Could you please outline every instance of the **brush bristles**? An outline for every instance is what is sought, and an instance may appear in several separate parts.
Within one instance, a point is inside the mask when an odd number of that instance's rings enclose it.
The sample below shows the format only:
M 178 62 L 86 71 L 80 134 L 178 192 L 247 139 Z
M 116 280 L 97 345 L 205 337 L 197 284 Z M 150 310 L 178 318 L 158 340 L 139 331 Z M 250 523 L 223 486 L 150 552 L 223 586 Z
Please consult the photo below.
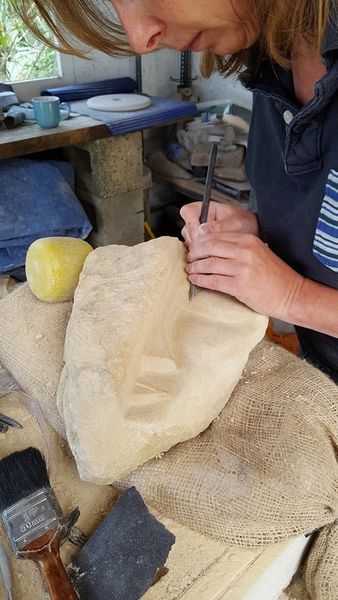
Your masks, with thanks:
M 0 512 L 15 504 L 36 491 L 45 487 L 50 487 L 49 479 L 44 458 L 38 449 L 31 447 L 22 451 L 13 453 L 0 461 Z

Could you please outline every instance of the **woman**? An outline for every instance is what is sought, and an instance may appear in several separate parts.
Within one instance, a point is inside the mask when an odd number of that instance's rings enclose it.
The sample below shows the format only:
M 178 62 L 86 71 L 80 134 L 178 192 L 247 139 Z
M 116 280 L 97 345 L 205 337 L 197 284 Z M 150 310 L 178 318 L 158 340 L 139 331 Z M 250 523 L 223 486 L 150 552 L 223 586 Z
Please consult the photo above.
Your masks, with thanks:
M 190 281 L 198 286 L 220 291 L 234 296 L 254 310 L 295 324 L 304 355 L 338 382 L 338 117 L 338 27 L 335 12 L 337 1 L 325 0 L 117 0 L 112 0 L 132 50 L 137 53 L 151 52 L 161 46 L 181 50 L 204 51 L 204 73 L 209 74 L 215 69 L 224 74 L 240 72 L 242 81 L 254 94 L 253 116 L 247 155 L 247 170 L 257 205 L 256 213 L 212 202 L 207 225 L 198 227 L 200 205 L 196 203 L 184 206 L 182 215 L 186 223 L 183 233 L 189 250 L 187 268 Z M 126 53 L 122 29 L 88 0 L 34 0 L 66 52 L 74 51 L 64 32 L 68 30 L 89 45 L 115 55 Z M 30 0 L 13 0 L 29 25 Z

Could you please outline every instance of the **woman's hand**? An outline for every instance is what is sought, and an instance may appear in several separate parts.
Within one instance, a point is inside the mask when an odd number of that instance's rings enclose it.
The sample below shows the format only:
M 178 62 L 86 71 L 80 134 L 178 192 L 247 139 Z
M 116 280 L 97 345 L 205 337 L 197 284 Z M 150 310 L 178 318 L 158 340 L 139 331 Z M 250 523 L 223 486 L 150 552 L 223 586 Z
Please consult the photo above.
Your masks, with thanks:
M 259 235 L 259 226 L 256 214 L 231 205 L 212 201 L 209 206 L 208 223 L 200 225 L 199 219 L 201 208 L 201 202 L 197 202 L 186 205 L 181 208 L 181 215 L 186 224 L 182 231 L 183 237 L 188 248 L 189 248 L 192 242 L 200 233 L 211 234 L 220 234 L 228 232 L 239 233 L 243 234 L 248 233 L 255 235 Z
M 270 250 L 257 236 L 250 233 L 228 232 L 201 234 L 190 243 L 187 258 L 187 270 L 190 282 L 199 287 L 215 290 L 229 294 L 259 313 L 287 320 L 292 312 L 294 298 L 299 296 L 305 279 L 285 263 Z
M 193 203 L 183 207 L 180 212 L 186 223 L 183 233 L 188 248 L 187 269 L 190 281 L 197 286 L 229 294 L 259 313 L 270 316 L 338 338 L 338 290 L 303 277 L 276 256 L 258 236 L 259 228 L 256 215 L 229 205 L 211 202 L 208 224 L 199 225 L 201 203 Z

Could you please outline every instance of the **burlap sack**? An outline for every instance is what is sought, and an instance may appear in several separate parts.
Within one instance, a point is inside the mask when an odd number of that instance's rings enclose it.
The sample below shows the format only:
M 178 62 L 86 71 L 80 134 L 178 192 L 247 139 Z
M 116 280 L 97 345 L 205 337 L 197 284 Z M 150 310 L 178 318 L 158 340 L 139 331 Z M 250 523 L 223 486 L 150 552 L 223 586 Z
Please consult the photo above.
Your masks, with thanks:
M 229 543 L 244 546 L 261 546 L 306 533 L 334 521 L 338 516 L 338 387 L 318 371 L 284 350 L 267 342 L 261 342 L 252 353 L 242 378 L 219 417 L 199 436 L 175 447 L 161 457 L 148 462 L 118 484 L 122 489 L 134 484 L 143 495 L 146 501 L 171 517 L 203 533 L 211 535 Z
M 163 513 L 202 532 L 242 546 L 265 545 L 323 527 L 305 563 L 303 579 L 312 600 L 338 600 L 337 570 L 338 556 L 337 524 L 330 526 L 338 517 L 338 387 L 318 371 L 280 348 L 263 341 L 252 353 L 244 373 L 224 410 L 208 429 L 196 438 L 177 446 L 161 457 L 149 462 L 119 484 L 120 489 L 135 484 L 147 501 Z M 41 303 L 33 298 L 26 286 L 18 290 L 0 302 L 0 359 L 26 390 L 36 398 L 54 427 L 63 430 L 56 407 L 56 391 L 63 362 L 63 346 L 70 304 L 49 305 Z
M 285 592 L 284 598 L 288 600 L 338 600 L 338 520 L 332 524 L 326 526 L 314 533 L 312 542 L 307 556 L 302 566 L 296 574 L 291 583 Z
M 324 527 L 318 534 L 313 545 L 307 561 L 305 563 L 302 576 L 305 588 L 309 594 L 311 598 L 321 600 L 338 600 L 338 520 L 330 526 Z
M 12 293 L 0 301 L 0 360 L 4 366 L 15 378 L 23 390 L 37 401 L 41 407 L 48 421 L 57 432 L 65 438 L 65 428 L 56 405 L 56 393 L 63 365 L 63 354 L 65 333 L 71 310 L 71 303 L 45 303 L 38 300 L 32 295 L 26 283 Z

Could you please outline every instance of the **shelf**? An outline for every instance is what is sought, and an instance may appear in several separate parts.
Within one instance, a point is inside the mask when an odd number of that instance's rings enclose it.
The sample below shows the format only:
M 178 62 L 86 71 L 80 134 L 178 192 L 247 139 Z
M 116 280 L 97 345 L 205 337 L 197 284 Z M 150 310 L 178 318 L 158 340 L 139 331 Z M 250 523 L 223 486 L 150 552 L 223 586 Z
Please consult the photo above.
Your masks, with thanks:
M 193 179 L 188 179 L 172 178 L 168 179 L 160 176 L 153 172 L 152 175 L 153 182 L 155 182 L 170 188 L 179 193 L 190 198 L 191 200 L 196 201 L 202 200 L 205 188 L 204 184 L 198 182 Z M 219 191 L 213 189 L 211 195 L 211 199 L 218 202 L 229 203 L 233 204 L 242 208 L 246 208 L 246 203 L 237 200 Z

